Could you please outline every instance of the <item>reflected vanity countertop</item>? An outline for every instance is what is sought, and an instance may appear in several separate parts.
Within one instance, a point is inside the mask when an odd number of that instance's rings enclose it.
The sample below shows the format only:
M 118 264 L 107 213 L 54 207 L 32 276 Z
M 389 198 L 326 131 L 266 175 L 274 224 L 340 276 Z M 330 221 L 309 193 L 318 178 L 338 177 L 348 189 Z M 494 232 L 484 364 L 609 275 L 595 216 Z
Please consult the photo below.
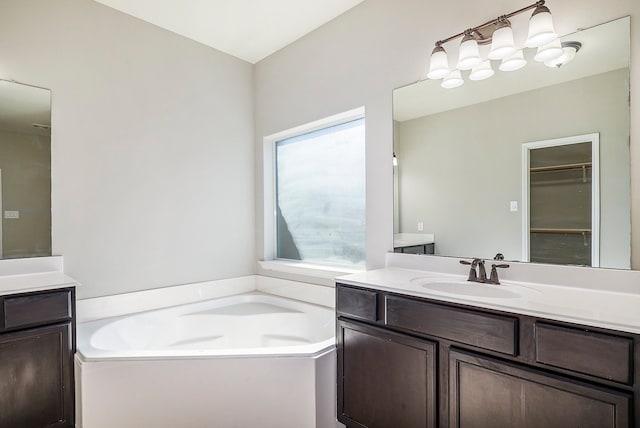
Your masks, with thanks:
M 459 275 L 393 267 L 380 269 L 338 277 L 335 282 L 378 290 L 441 301 L 509 312 L 633 333 L 640 334 L 640 285 L 637 293 L 616 292 L 584 288 L 501 280 L 502 284 L 498 285 L 480 284 L 466 281 L 466 275 Z
M 4 275 L 0 276 L 0 296 L 12 294 L 50 290 L 80 285 L 74 279 L 61 272 L 46 272 L 11 275 Z
M 411 246 L 431 244 L 435 242 L 434 236 L 433 234 L 415 233 L 398 233 L 394 235 L 393 241 L 394 245 L 394 248 L 407 247 Z

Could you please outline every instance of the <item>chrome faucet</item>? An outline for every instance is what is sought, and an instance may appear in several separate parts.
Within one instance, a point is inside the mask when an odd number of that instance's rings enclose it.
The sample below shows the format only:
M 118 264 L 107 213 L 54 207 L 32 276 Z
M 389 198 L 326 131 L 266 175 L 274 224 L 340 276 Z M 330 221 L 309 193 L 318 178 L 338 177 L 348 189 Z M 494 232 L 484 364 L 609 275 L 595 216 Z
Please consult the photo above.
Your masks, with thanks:
M 489 277 L 487 277 L 484 260 L 475 257 L 472 261 L 460 260 L 460 264 L 471 266 L 467 280 L 473 282 L 493 284 L 498 285 L 500 284 L 497 271 L 498 268 L 507 268 L 510 266 L 507 264 L 492 264 L 491 272 Z

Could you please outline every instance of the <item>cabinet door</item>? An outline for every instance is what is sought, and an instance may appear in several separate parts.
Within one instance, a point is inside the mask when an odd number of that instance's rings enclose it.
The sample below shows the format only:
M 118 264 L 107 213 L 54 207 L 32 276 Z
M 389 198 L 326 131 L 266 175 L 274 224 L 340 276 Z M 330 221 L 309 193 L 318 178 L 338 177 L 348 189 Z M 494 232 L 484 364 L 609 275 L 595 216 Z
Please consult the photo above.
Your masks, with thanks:
M 0 335 L 0 427 L 12 428 L 74 427 L 73 409 L 74 391 L 72 365 L 71 322 L 62 324 Z
M 575 381 L 487 358 L 468 353 L 451 350 L 450 355 L 450 421 L 452 427 L 469 428 L 572 428 L 617 428 L 630 427 L 630 401 L 631 397 L 627 394 Z
M 349 427 L 386 428 L 423 428 L 436 426 L 436 357 L 435 344 L 354 322 L 340 321 L 338 343 L 338 419 Z

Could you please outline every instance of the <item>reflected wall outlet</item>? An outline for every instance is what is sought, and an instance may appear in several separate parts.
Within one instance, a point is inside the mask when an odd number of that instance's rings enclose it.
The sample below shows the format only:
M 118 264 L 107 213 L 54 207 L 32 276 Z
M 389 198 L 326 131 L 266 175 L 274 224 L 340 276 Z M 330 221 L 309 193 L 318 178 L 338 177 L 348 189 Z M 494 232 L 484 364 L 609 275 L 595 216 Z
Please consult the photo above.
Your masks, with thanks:
M 510 211 L 513 212 L 517 212 L 518 210 L 518 201 L 510 201 Z
M 424 226 L 423 222 L 419 222 L 418 221 L 417 226 L 418 231 L 422 231 L 424 230 Z
M 7 219 L 19 219 L 19 211 L 4 211 L 4 218 Z

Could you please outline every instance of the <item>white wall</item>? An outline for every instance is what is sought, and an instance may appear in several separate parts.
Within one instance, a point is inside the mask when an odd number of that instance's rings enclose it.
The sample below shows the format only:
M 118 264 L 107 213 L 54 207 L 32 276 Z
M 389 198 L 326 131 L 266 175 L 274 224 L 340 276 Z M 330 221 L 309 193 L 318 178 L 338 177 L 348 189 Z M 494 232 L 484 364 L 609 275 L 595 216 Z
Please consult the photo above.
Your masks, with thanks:
M 363 105 L 366 110 L 367 138 L 367 267 L 372 268 L 383 266 L 386 251 L 392 250 L 393 212 L 392 145 L 392 89 L 424 78 L 429 56 L 435 41 L 530 3 L 526 2 L 516 4 L 511 0 L 474 1 L 458 0 L 437 3 L 420 0 L 368 0 L 336 19 L 257 64 L 255 71 L 256 93 L 256 146 L 258 154 L 262 153 L 262 137 L 310 121 Z M 626 15 L 631 15 L 632 61 L 631 87 L 640 84 L 640 26 L 636 21 L 640 16 L 640 3 L 636 0 L 613 0 L 605 2 L 593 0 L 552 0 L 546 3 L 554 15 L 557 33 L 565 34 Z M 640 92 L 632 90 L 631 132 L 632 184 L 640 181 Z M 262 257 L 262 192 L 258 185 L 256 210 L 257 222 L 257 257 Z M 632 189 L 632 230 L 640 230 L 640 185 Z M 640 268 L 640 232 L 633 236 L 632 255 L 634 268 Z M 256 165 L 258 183 L 262 176 L 262 163 L 259 158 Z
M 364 105 L 367 117 L 367 265 L 372 268 L 383 265 L 386 251 L 392 248 L 393 211 L 392 154 L 392 89 L 423 78 L 434 41 L 518 7 L 512 0 L 429 2 L 422 0 L 368 0 L 300 40 L 253 66 L 88 0 L 3 0 L 0 6 L 0 78 L 11 79 L 53 89 L 52 171 L 53 253 L 65 255 L 65 271 L 83 283 L 78 296 L 83 298 L 254 273 L 255 256 L 262 257 L 262 186 L 254 186 L 262 180 L 262 136 Z M 563 34 L 629 14 L 632 18 L 632 87 L 640 84 L 640 3 L 636 0 L 549 0 L 559 34 Z M 632 91 L 632 183 L 640 180 L 640 91 Z M 640 230 L 640 185 L 633 188 L 633 230 Z M 633 235 L 633 264 L 640 269 L 640 234 Z
M 254 219 L 253 70 L 252 65 L 88 0 L 3 0 L 0 6 L 0 76 L 52 89 L 52 222 L 53 254 L 64 254 L 65 272 L 84 284 L 77 292 L 80 299 L 164 286 L 252 274 L 255 270 Z

